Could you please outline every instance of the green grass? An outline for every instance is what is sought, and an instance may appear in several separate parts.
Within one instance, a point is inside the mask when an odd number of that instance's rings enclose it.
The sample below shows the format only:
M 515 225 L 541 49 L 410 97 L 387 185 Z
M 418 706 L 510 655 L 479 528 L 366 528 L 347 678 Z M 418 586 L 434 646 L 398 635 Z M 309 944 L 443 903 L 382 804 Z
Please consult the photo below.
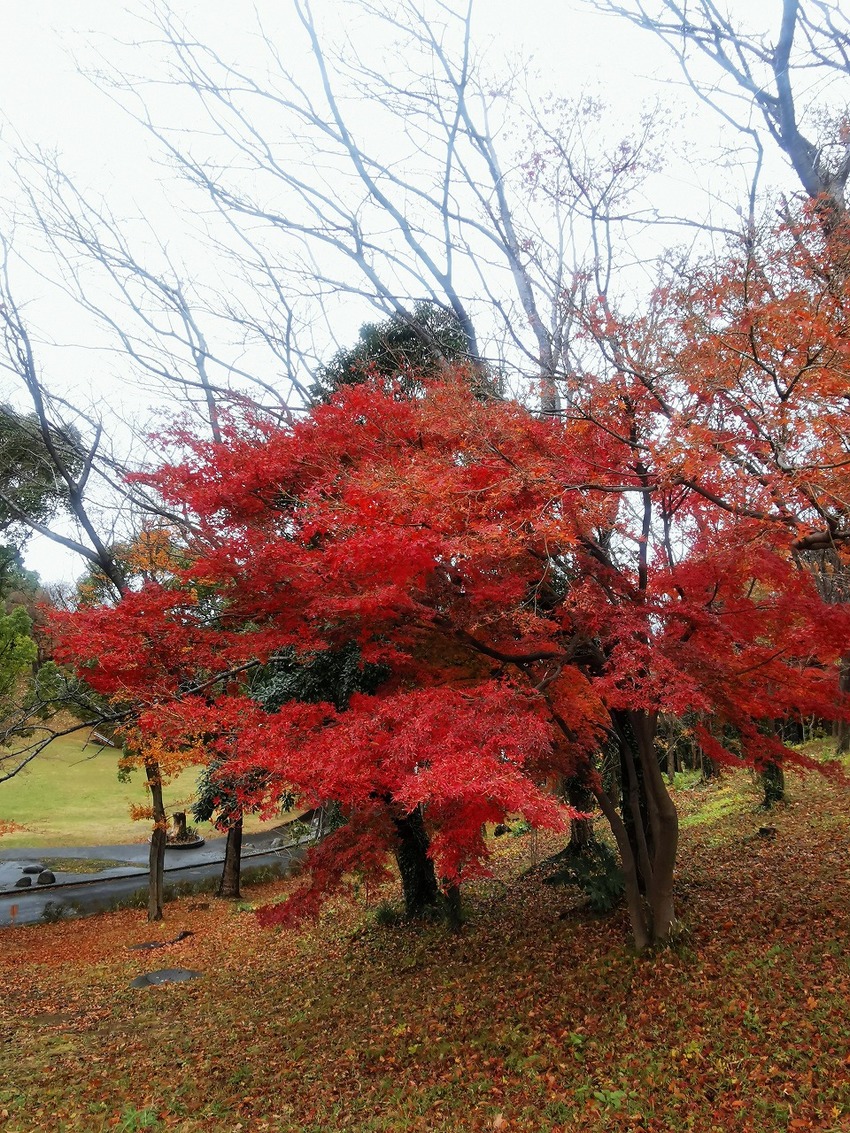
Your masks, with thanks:
M 40 862 L 44 868 L 56 872 L 70 873 L 83 875 L 96 873 L 119 866 L 130 866 L 134 863 L 118 861 L 111 859 L 64 857 L 41 857 Z
M 735 776 L 730 775 L 722 778 L 699 792 L 695 788 L 693 798 L 698 808 L 680 815 L 680 829 L 686 829 L 692 826 L 710 826 L 725 818 L 749 811 L 753 811 L 757 803 L 757 794 L 751 788 L 746 777 L 741 775 Z
M 99 752 L 92 745 L 83 750 L 85 731 L 76 735 L 55 740 L 14 778 L 0 784 L 0 820 L 10 821 L 24 828 L 0 837 L 0 848 L 117 844 L 144 841 L 148 836 L 147 822 L 133 822 L 129 815 L 130 804 L 145 805 L 148 800 L 142 772 L 135 772 L 128 783 L 119 783 L 117 775 L 119 753 L 111 748 Z M 198 770 L 190 768 L 164 787 L 166 810 L 170 813 L 191 805 Z M 208 837 L 212 830 L 206 828 L 203 834 Z

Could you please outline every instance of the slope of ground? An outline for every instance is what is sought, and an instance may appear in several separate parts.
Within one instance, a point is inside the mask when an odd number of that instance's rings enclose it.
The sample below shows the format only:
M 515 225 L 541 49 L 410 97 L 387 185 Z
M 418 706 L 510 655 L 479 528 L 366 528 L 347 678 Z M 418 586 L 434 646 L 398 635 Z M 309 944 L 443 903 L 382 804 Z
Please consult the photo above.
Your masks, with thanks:
M 267 1133 L 520 1131 L 532 1133 L 622 1130 L 774 1133 L 789 1130 L 850 1131 L 850 882 L 848 792 L 815 776 L 791 780 L 792 802 L 774 813 L 775 838 L 759 836 L 755 789 L 747 775 L 678 793 L 685 816 L 678 902 L 685 927 L 678 947 L 640 960 L 629 951 L 624 917 L 601 920 L 576 916 L 577 895 L 522 875 L 529 863 L 529 837 L 498 841 L 497 878 L 468 894 L 469 919 L 458 937 L 437 926 L 377 925 L 374 903 L 395 893 L 358 893 L 327 908 L 319 924 L 299 931 L 261 932 L 249 911 L 187 899 L 169 906 L 166 925 L 151 928 L 137 911 L 108 914 L 90 921 L 5 930 L 1 937 L 0 1124 L 8 1133 L 164 1130 Z M 133 977 L 161 966 L 199 969 L 203 979 L 139 991 L 128 986 Z M 128 946 L 185 930 L 195 935 L 155 952 L 130 951 Z M 249 894 L 257 902 L 280 890 L 272 886 Z
M 0 848 L 105 845 L 146 841 L 150 832 L 148 823 L 131 820 L 130 805 L 144 806 L 149 803 L 143 772 L 135 770 L 127 783 L 118 780 L 119 751 L 94 744 L 84 746 L 88 732 L 84 731 L 55 740 L 14 778 L 0 784 Z M 189 809 L 194 798 L 198 769 L 190 767 L 164 786 L 166 812 Z M 259 820 L 250 815 L 245 826 L 250 830 L 262 828 Z M 204 837 L 214 837 L 217 833 L 211 825 L 204 824 Z

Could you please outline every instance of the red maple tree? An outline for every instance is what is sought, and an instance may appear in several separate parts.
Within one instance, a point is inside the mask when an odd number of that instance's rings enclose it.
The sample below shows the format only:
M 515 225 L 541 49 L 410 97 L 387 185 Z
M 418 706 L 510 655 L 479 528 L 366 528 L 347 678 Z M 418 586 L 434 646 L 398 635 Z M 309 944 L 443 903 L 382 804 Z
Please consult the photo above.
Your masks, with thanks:
M 673 886 L 678 834 L 676 811 L 661 774 L 654 742 L 660 714 L 697 717 L 699 742 L 716 761 L 760 767 L 807 760 L 773 735 L 773 721 L 796 715 L 835 716 L 835 671 L 850 629 L 846 607 L 829 610 L 799 553 L 819 540 L 844 538 L 839 489 L 844 439 L 830 424 L 845 348 L 837 313 L 823 321 L 831 285 L 805 274 L 802 228 L 777 236 L 776 270 L 786 281 L 768 281 L 769 257 L 754 272 L 751 251 L 692 282 L 687 297 L 662 289 L 646 319 L 620 323 L 603 305 L 588 314 L 585 333 L 604 347 L 614 343 L 613 364 L 593 377 L 563 420 L 538 419 L 519 404 L 481 398 L 463 370 L 425 383 L 413 399 L 386 381 L 352 387 L 293 427 L 280 428 L 256 418 L 227 424 L 218 444 L 182 439 L 190 456 L 146 478 L 166 499 L 192 510 L 196 526 L 185 567 L 166 585 L 151 583 L 113 608 L 78 611 L 60 624 L 65 656 L 86 661 L 86 678 L 101 691 L 146 703 L 138 727 L 169 742 L 194 745 L 213 735 L 237 778 L 261 767 L 267 806 L 292 789 L 305 805 L 340 804 L 348 821 L 313 857 L 313 886 L 265 919 L 281 919 L 307 907 L 355 861 L 378 871 L 388 847 L 419 847 L 419 896 L 473 877 L 487 859 L 482 825 L 521 812 L 534 824 L 560 828 L 569 813 L 541 785 L 552 773 L 580 780 L 594 795 L 619 846 L 635 945 L 667 940 L 676 927 Z M 291 702 L 268 714 L 235 678 L 248 666 L 268 666 L 287 651 L 306 656 L 356 642 L 364 662 L 385 664 L 390 674 L 374 693 L 353 695 L 347 708 Z M 598 753 L 607 746 L 620 762 L 621 799 L 605 790 Z

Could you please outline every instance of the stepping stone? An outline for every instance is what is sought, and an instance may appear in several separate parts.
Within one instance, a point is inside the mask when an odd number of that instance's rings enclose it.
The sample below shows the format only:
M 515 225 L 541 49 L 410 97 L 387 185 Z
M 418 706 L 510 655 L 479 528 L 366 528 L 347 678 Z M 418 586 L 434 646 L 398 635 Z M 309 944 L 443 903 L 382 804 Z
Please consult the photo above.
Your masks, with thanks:
M 14 888 L 22 888 L 31 887 L 33 883 L 32 877 L 28 875 L 24 875 L 17 880 L 14 884 Z
M 44 868 L 42 865 L 28 865 L 21 870 L 24 875 L 37 875 L 43 872 Z
M 37 878 L 37 885 L 50 885 L 55 883 L 56 879 L 54 873 L 49 870 L 45 870 L 40 872 Z
M 203 974 L 202 972 L 183 968 L 173 968 L 169 969 L 163 969 L 150 973 L 141 975 L 132 981 L 129 986 L 136 988 L 141 988 L 173 982 L 182 982 L 200 978 Z

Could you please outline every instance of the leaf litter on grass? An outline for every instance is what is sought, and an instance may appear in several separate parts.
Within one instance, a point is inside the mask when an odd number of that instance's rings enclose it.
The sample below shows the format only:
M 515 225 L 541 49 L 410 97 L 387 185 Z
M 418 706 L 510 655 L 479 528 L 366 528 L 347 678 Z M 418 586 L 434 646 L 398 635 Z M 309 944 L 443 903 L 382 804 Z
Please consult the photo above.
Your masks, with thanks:
M 469 888 L 467 923 L 458 936 L 437 925 L 375 924 L 372 909 L 397 896 L 391 887 L 356 898 L 335 897 L 315 924 L 283 932 L 260 931 L 251 915 L 223 902 L 201 910 L 185 899 L 169 905 L 165 924 L 151 927 L 140 912 L 124 911 L 77 922 L 4 930 L 0 982 L 5 1007 L 0 1028 L 0 1114 L 9 1133 L 62 1129 L 75 1133 L 120 1129 L 128 1114 L 152 1114 L 160 1129 L 289 1133 L 347 1129 L 373 1133 L 456 1131 L 715 1131 L 846 1130 L 850 1125 L 850 885 L 847 792 L 813 776 L 793 780 L 794 804 L 776 811 L 774 840 L 754 837 L 763 818 L 753 810 L 750 780 L 728 778 L 741 804 L 683 831 L 679 905 L 684 928 L 678 946 L 640 960 L 627 947 L 627 927 L 621 911 L 606 920 L 559 917 L 581 897 L 543 885 L 529 866 L 528 835 L 496 843 L 495 879 Z M 193 932 L 157 951 L 156 965 L 205 971 L 206 979 L 138 992 L 128 986 L 150 960 L 129 946 Z M 283 891 L 279 881 L 250 891 L 255 905 Z M 711 790 L 690 793 L 684 807 L 712 806 Z

